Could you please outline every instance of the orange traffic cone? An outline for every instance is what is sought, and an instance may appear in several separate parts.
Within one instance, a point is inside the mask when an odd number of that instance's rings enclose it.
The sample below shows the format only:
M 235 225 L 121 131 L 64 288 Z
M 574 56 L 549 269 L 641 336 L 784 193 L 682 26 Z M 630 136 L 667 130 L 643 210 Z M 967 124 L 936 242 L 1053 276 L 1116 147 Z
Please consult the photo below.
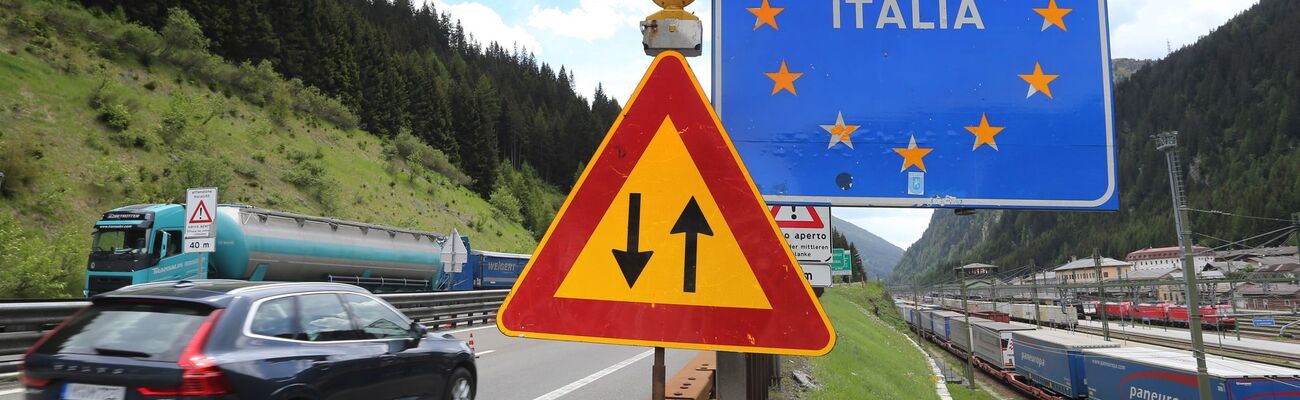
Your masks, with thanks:
M 468 341 L 468 345 L 471 351 L 471 353 L 476 353 L 475 344 L 473 334 L 474 333 L 470 333 L 470 337 Z

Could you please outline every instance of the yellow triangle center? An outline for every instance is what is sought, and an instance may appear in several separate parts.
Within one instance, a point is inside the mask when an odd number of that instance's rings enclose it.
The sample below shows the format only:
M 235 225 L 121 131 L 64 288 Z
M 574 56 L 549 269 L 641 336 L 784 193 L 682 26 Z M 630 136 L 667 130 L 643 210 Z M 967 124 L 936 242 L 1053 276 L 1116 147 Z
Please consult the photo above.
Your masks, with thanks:
M 680 136 L 680 132 L 668 117 L 663 122 L 595 230 L 557 291 L 556 297 L 595 300 L 761 309 L 772 309 L 769 302 Z M 627 251 L 630 201 L 634 192 L 640 194 L 638 251 L 653 253 L 631 288 L 612 250 Z M 713 235 L 697 234 L 694 292 L 685 291 L 687 255 L 686 244 L 688 233 L 671 233 L 693 195 Z

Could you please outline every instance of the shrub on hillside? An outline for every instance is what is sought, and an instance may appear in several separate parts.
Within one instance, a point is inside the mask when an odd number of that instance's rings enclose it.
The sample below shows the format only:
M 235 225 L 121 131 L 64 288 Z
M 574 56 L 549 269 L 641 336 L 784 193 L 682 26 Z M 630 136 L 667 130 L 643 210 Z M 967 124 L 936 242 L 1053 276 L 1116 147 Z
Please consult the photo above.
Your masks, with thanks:
M 409 162 L 414 162 L 419 166 L 438 173 L 446 177 L 455 184 L 465 186 L 470 184 L 473 180 L 453 164 L 445 153 L 428 145 L 404 129 L 392 138 L 389 150 L 390 157 Z
M 126 130 L 112 133 L 109 137 L 116 144 L 121 147 L 128 148 L 135 148 L 145 150 L 151 150 L 157 147 L 160 143 L 160 139 L 151 130 L 134 129 L 136 130 Z
M 298 157 L 290 156 L 294 163 L 294 167 L 287 171 L 282 179 L 294 185 L 317 201 L 326 212 L 333 212 L 337 207 L 338 203 L 336 190 L 337 182 L 327 176 L 326 169 L 319 161 L 307 158 L 307 153 L 292 149 L 291 154 L 302 155 Z
M 359 118 L 338 100 L 325 94 L 315 87 L 304 85 L 301 80 L 295 78 L 290 81 L 289 85 L 291 96 L 294 101 L 294 109 L 307 115 L 311 115 L 333 124 L 341 129 L 348 130 L 355 129 L 359 124 Z
M 98 120 L 115 131 L 120 132 L 125 131 L 130 128 L 132 120 L 131 106 L 127 105 L 134 102 L 120 95 L 117 86 L 110 83 L 109 79 L 105 78 L 101 81 L 101 84 L 92 92 L 87 104 L 96 111 Z
M 105 104 L 99 111 L 98 119 L 112 129 L 119 132 L 124 131 L 130 128 L 132 116 L 130 110 L 123 104 L 119 103 Z
M 491 194 L 489 201 L 500 213 L 500 215 L 513 222 L 520 222 L 521 218 L 521 205 L 519 199 L 512 194 L 508 186 L 504 185 L 499 185 Z
M 496 183 L 498 188 L 508 188 L 509 192 L 518 200 L 522 224 L 539 238 L 549 226 L 559 206 L 559 200 L 558 195 L 548 197 L 546 184 L 531 167 L 525 165 L 519 169 L 515 169 L 509 162 L 503 162 L 498 166 Z
M 9 196 L 21 189 L 28 188 L 36 180 L 41 168 L 39 164 L 43 154 L 32 140 L 26 137 L 12 136 L 7 140 L 0 143 L 0 172 L 4 173 L 4 180 L 0 185 L 0 195 Z
M 42 298 L 67 297 L 80 292 L 82 288 L 74 283 L 82 281 L 84 262 L 84 240 L 79 237 L 83 235 L 61 234 L 51 240 L 42 237 L 40 233 L 22 230 L 20 225 L 12 216 L 0 212 L 0 267 L 0 298 Z
M 161 114 L 160 122 L 157 131 L 160 138 L 167 144 L 175 144 L 183 141 L 185 137 L 196 107 L 194 99 L 178 92 L 172 96 L 169 102 L 168 109 Z
M 164 25 L 159 31 L 164 44 L 163 53 L 169 54 L 181 51 L 202 51 L 208 48 L 210 41 L 204 35 L 198 22 L 181 7 L 173 7 L 168 10 L 167 20 Z
M 200 187 L 224 187 L 231 179 L 228 164 L 219 159 L 198 153 L 182 153 L 179 160 L 171 170 L 164 170 L 162 192 L 158 195 L 177 203 L 184 201 L 186 189 Z
M 127 203 L 147 203 L 154 199 L 151 186 L 146 184 L 142 181 L 147 178 L 147 172 L 143 168 L 139 169 L 134 168 L 115 157 L 106 156 L 98 159 L 90 165 L 91 185 L 104 192 L 112 194 L 120 194 L 128 199 Z

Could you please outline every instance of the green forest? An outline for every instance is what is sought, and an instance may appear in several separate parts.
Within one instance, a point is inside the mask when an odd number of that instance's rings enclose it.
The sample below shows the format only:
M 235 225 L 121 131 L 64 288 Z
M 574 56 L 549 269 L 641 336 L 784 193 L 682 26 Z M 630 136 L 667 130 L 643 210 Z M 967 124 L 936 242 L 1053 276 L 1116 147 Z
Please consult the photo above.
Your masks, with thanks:
M 1115 109 L 1118 135 L 1120 210 L 1113 212 L 982 211 L 973 216 L 959 216 L 943 211 L 936 213 L 923 237 L 908 249 L 891 279 L 897 282 L 933 282 L 951 279 L 954 267 L 972 262 L 990 263 L 1012 269 L 1033 264 L 1041 268 L 1058 265 L 1074 257 L 1088 256 L 1095 247 L 1108 257 L 1122 258 L 1129 252 L 1148 247 L 1174 246 L 1176 242 L 1166 160 L 1149 136 L 1165 131 L 1180 131 L 1179 145 L 1190 208 L 1195 209 L 1189 222 L 1197 244 L 1211 247 L 1277 245 L 1287 238 L 1270 235 L 1243 243 L 1233 243 L 1288 226 L 1291 214 L 1300 210 L 1300 57 L 1300 1 L 1264 0 L 1195 43 L 1177 50 L 1165 58 L 1142 68 L 1115 86 Z
M 337 98 L 358 116 L 360 129 L 387 138 L 407 131 L 449 156 L 473 181 L 470 187 L 486 197 L 494 190 L 498 161 L 506 160 L 516 167 L 529 166 L 546 181 L 561 188 L 572 184 L 582 162 L 588 158 L 622 108 L 598 88 L 591 101 L 574 92 L 572 72 L 539 62 L 526 49 L 507 49 L 496 43 L 478 43 L 466 34 L 454 16 L 440 13 L 429 2 L 417 8 L 410 0 L 384 1 L 344 0 L 261 1 L 257 0 L 208 1 L 198 0 L 82 0 L 85 5 L 157 29 L 165 24 L 170 8 L 183 8 L 199 23 L 215 54 L 236 63 L 268 63 L 273 70 Z

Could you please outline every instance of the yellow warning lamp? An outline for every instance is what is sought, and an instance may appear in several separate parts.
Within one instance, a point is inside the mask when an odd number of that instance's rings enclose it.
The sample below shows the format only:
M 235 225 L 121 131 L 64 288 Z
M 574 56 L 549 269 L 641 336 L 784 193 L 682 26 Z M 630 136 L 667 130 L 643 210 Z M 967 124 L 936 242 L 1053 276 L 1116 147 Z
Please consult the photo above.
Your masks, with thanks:
M 646 20 L 641 22 L 641 28 L 643 36 L 643 46 L 647 55 L 656 56 L 661 52 L 670 50 L 679 52 L 688 57 L 700 56 L 702 52 L 702 23 L 698 17 L 683 9 L 695 0 L 652 0 L 663 9 L 651 15 Z

